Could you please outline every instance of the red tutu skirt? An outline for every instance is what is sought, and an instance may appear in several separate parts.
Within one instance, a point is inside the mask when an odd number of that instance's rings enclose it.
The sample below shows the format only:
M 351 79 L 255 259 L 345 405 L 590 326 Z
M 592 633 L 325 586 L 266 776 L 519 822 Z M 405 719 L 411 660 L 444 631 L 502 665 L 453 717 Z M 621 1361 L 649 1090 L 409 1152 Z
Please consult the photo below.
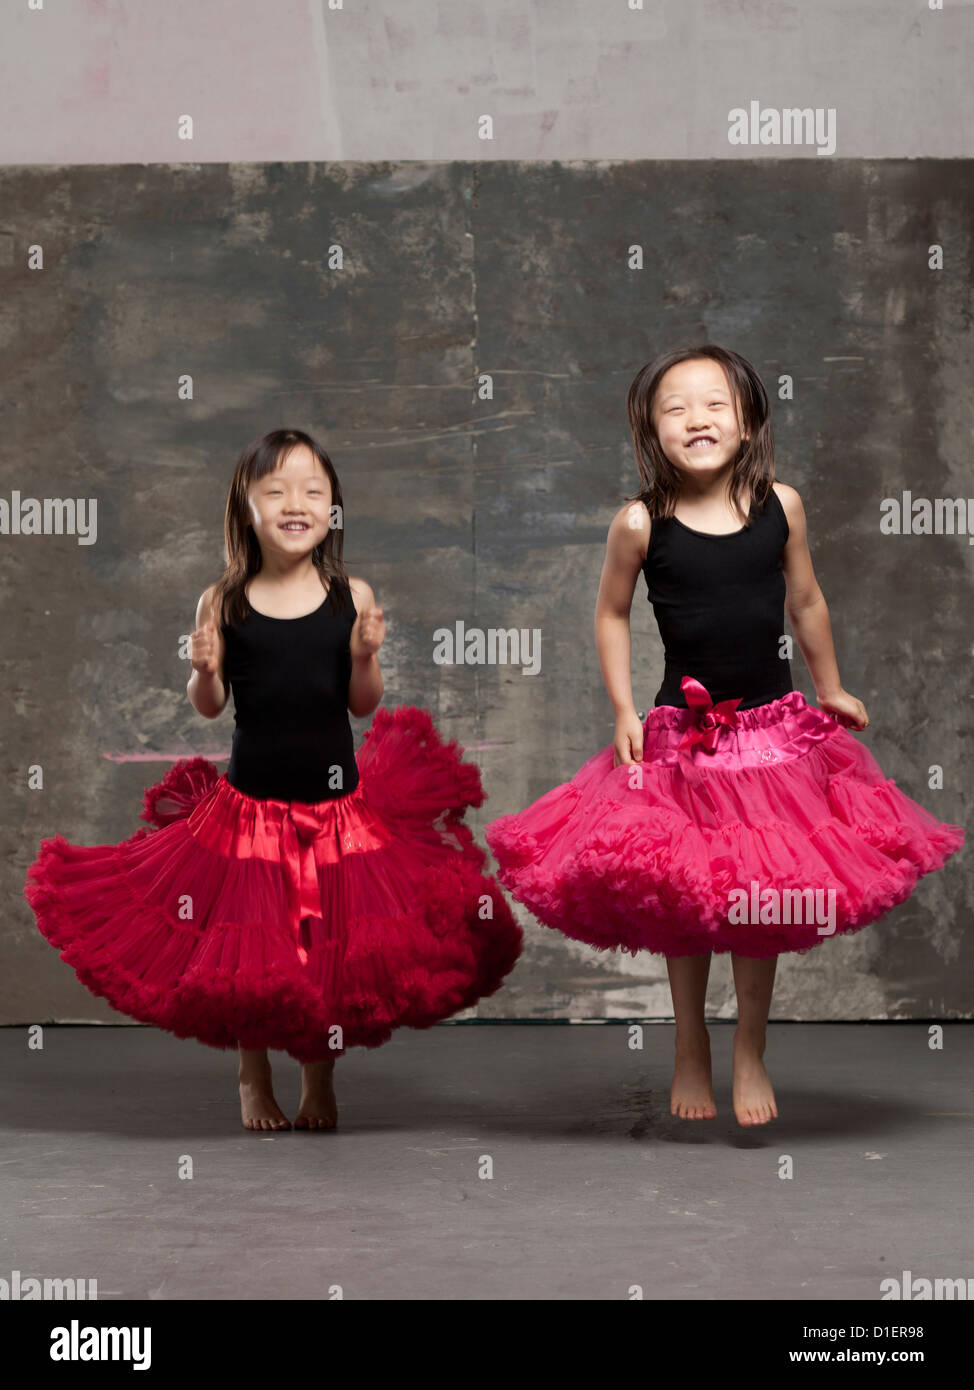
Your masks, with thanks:
M 543 924 L 598 948 L 681 956 L 716 951 L 763 959 L 810 949 L 832 936 L 853 932 L 878 919 L 910 895 L 920 877 L 940 868 L 964 844 L 964 828 L 941 822 L 897 788 L 862 744 L 797 691 L 751 710 L 736 710 L 737 700 L 713 706 L 703 685 L 686 677 L 683 685 L 692 707 L 656 706 L 645 719 L 643 762 L 613 768 L 613 747 L 595 753 L 568 783 L 557 786 L 518 814 L 503 815 L 486 826 L 486 839 L 500 867 L 498 878 Z
M 400 1025 L 425 1028 L 495 992 L 519 956 L 523 937 L 500 890 L 482 871 L 487 859 L 463 821 L 466 808 L 484 801 L 478 768 L 462 760 L 459 744 L 441 740 L 427 711 L 402 707 L 378 711 L 356 757 L 360 780 L 355 790 L 340 799 L 311 803 L 254 798 L 239 791 L 203 756 L 180 760 L 145 794 L 142 818 L 151 824 L 117 845 L 78 846 L 58 835 L 43 842 L 23 889 L 41 931 L 90 990 L 133 1018 L 219 1048 L 281 1049 L 301 1061 L 314 1061 L 352 1045 L 378 1046 Z

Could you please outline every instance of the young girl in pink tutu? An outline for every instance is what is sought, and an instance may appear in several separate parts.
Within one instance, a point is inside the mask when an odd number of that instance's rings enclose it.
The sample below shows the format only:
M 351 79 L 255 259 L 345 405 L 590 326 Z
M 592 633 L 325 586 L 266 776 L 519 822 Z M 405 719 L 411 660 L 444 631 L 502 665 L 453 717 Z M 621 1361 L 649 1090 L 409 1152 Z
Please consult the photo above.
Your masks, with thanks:
M 336 473 L 324 449 L 302 431 L 278 430 L 242 451 L 231 483 L 225 517 L 226 571 L 200 598 L 191 643 L 190 702 L 204 718 L 217 718 L 233 693 L 236 724 L 229 767 L 223 775 L 203 756 L 179 760 L 145 795 L 142 818 L 151 824 L 118 845 L 78 846 L 58 835 L 43 841 L 24 890 L 41 930 L 88 988 L 136 1019 L 219 1048 L 238 1048 L 242 1121 L 249 1130 L 291 1128 L 273 1094 L 267 1048 L 282 1049 L 302 1063 L 302 1090 L 295 1127 L 325 1130 L 337 1123 L 332 1073 L 336 1056 L 351 1045 L 379 1046 L 402 1024 L 423 1029 L 496 991 L 520 954 L 522 935 L 462 817 L 485 800 L 478 772 L 455 742 L 443 742 L 426 711 L 410 707 L 378 711 L 356 757 L 348 712 L 362 718 L 377 708 L 384 689 L 377 656 L 386 626 L 367 582 L 346 576 L 342 561 L 342 494 Z
M 865 927 L 908 898 L 920 877 L 940 868 L 964 843 L 963 828 L 942 823 L 903 793 L 847 729 L 865 729 L 869 722 L 862 702 L 841 687 L 827 607 L 812 570 L 800 494 L 776 480 L 767 396 L 754 368 L 736 353 L 708 345 L 665 355 L 641 368 L 628 392 L 628 410 L 642 489 L 612 520 L 596 609 L 596 636 L 603 678 L 617 718 L 613 745 L 594 754 L 572 778 L 517 814 L 501 816 L 485 829 L 504 884 L 544 924 L 601 949 L 646 950 L 666 956 L 676 1024 L 676 1060 L 670 1112 L 690 1120 L 716 1116 L 704 1006 L 712 952 L 730 952 L 738 1002 L 733 1061 L 733 1108 L 741 1125 L 763 1124 L 778 1114 L 763 1056 L 777 957 Z M 631 690 L 629 611 L 640 570 L 644 575 L 665 651 L 664 679 L 645 722 L 638 718 Z M 784 633 L 785 611 L 816 690 L 818 709 L 793 689 Z

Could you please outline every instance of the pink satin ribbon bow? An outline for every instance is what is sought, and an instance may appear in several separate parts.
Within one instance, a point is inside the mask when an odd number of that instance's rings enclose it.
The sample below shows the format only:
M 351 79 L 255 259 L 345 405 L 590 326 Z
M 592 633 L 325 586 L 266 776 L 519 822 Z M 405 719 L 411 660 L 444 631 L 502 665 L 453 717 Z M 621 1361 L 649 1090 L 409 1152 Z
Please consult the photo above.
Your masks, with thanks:
M 694 720 L 681 741 L 678 751 L 689 750 L 699 742 L 706 753 L 712 754 L 716 749 L 721 727 L 734 728 L 738 723 L 736 710 L 743 697 L 723 700 L 714 705 L 709 693 L 701 682 L 690 676 L 684 676 L 681 681 L 681 689 L 694 716 Z

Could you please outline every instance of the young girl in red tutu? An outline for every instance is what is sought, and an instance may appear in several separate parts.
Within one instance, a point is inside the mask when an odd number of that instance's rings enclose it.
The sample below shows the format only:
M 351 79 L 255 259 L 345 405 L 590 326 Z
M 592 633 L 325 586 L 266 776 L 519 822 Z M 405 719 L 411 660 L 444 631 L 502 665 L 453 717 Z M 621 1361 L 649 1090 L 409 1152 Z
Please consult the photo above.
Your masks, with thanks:
M 518 814 L 501 816 L 485 829 L 504 884 L 546 925 L 601 949 L 646 950 L 666 956 L 676 1024 L 676 1062 L 670 1112 L 691 1119 L 715 1117 L 705 1003 L 711 952 L 731 952 L 738 1004 L 733 1063 L 733 1105 L 741 1125 L 763 1124 L 778 1114 L 762 1055 L 778 955 L 805 951 L 875 921 L 910 895 L 920 876 L 940 868 L 965 840 L 962 827 L 942 823 L 898 789 L 847 728 L 867 728 L 866 708 L 839 681 L 826 604 L 812 571 L 801 499 L 794 489 L 776 481 L 767 397 L 756 371 L 738 354 L 708 345 L 668 354 L 641 368 L 628 392 L 628 411 L 642 487 L 611 523 L 596 612 L 596 637 L 604 681 L 617 718 L 613 745 L 594 754 L 567 784 L 557 786 Z M 664 679 L 645 722 L 637 716 L 631 689 L 629 612 L 639 572 L 643 571 L 665 651 Z M 817 709 L 793 688 L 783 633 L 785 610 L 817 693 Z
M 58 835 L 43 841 L 24 888 L 41 930 L 88 988 L 136 1019 L 219 1048 L 238 1048 L 242 1120 L 250 1130 L 291 1128 L 273 1095 L 267 1048 L 283 1049 L 303 1064 L 297 1128 L 332 1128 L 337 1121 L 332 1075 L 335 1058 L 349 1045 L 378 1046 L 400 1025 L 425 1028 L 496 991 L 520 954 L 522 935 L 497 885 L 482 873 L 486 858 L 462 817 L 485 800 L 478 772 L 455 742 L 443 742 L 426 711 L 410 707 L 378 711 L 356 758 L 348 712 L 362 718 L 377 708 L 384 689 L 377 656 L 386 627 L 367 582 L 347 577 L 342 563 L 342 494 L 326 452 L 304 432 L 280 430 L 242 452 L 229 491 L 225 523 L 227 570 L 200 598 L 191 645 L 190 702 L 202 716 L 215 719 L 233 693 L 236 724 L 229 767 L 223 775 L 203 756 L 179 760 L 145 795 L 142 818 L 151 824 L 118 845 L 77 846 Z

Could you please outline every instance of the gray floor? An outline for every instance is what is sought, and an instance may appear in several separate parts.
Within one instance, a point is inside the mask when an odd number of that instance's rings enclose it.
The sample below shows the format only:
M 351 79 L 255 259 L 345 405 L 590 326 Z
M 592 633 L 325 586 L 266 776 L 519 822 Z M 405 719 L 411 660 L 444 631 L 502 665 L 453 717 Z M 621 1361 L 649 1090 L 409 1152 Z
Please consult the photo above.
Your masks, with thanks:
M 376 1052 L 353 1051 L 337 1065 L 340 1129 L 332 1133 L 253 1134 L 240 1128 L 233 1056 L 142 1028 L 48 1028 L 43 1051 L 28 1051 L 25 1029 L 1 1029 L 3 1138 L 0 1160 L 1 1276 L 98 1278 L 98 1298 L 321 1298 L 336 1284 L 352 1299 L 627 1299 L 634 1284 L 652 1299 L 878 1299 L 884 1277 L 969 1277 L 972 1266 L 972 1060 L 974 1029 L 947 1024 L 943 1051 L 929 1050 L 926 1025 L 771 1025 L 767 1058 L 781 1118 L 760 1132 L 742 1131 L 730 1111 L 729 1064 L 733 1024 L 711 1025 L 719 1117 L 711 1123 L 678 1122 L 668 1114 L 672 1025 L 647 1025 L 643 1052 L 629 1050 L 625 1025 L 465 1025 L 402 1033 Z M 298 1086 L 297 1063 L 273 1053 L 278 1100 L 293 1118 Z M 778 1176 L 784 1155 L 794 1160 L 793 1179 Z M 189 1155 L 193 1179 L 179 1179 L 178 1164 Z M 486 1155 L 494 1177 L 478 1176 Z

